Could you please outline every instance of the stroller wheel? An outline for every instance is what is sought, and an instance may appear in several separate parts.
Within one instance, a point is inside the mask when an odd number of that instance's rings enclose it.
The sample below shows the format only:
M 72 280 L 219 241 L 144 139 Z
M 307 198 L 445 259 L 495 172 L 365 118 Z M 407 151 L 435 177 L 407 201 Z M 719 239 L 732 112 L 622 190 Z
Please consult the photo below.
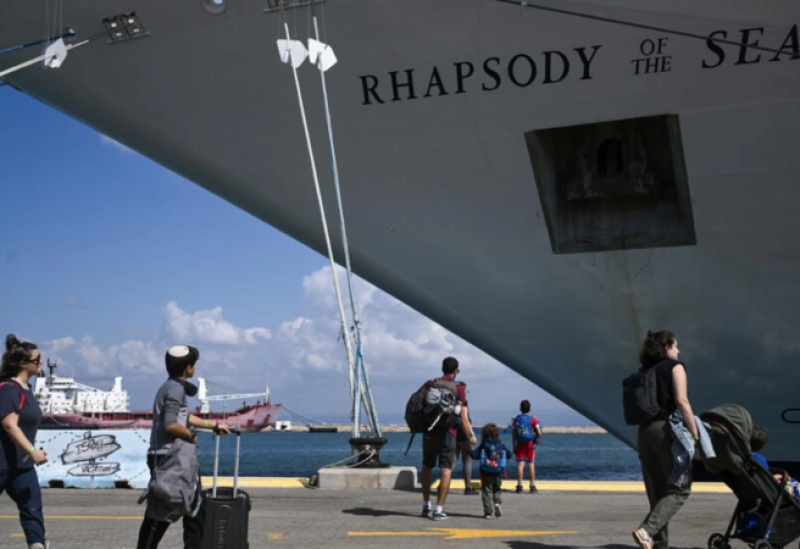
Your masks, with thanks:
M 768 541 L 764 540 L 759 540 L 753 545 L 753 549 L 772 549 L 772 546 Z
M 708 549 L 730 549 L 730 545 L 723 535 L 719 533 L 714 533 L 709 537 L 708 542 Z

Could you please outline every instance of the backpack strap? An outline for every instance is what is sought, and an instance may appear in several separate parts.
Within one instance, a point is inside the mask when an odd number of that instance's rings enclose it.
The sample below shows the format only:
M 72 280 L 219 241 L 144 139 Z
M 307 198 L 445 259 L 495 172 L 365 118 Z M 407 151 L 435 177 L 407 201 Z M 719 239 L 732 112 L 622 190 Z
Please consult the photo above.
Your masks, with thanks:
M 409 450 L 410 450 L 412 444 L 416 433 L 412 431 L 411 436 L 409 442 L 409 443 L 405 452 L 404 455 L 407 455 Z
M 20 386 L 16 383 L 8 381 L 10 382 L 0 382 L 0 387 L 7 385 L 11 385 L 15 386 L 20 393 L 20 401 L 19 406 L 20 412 L 26 401 L 26 397 L 25 393 Z

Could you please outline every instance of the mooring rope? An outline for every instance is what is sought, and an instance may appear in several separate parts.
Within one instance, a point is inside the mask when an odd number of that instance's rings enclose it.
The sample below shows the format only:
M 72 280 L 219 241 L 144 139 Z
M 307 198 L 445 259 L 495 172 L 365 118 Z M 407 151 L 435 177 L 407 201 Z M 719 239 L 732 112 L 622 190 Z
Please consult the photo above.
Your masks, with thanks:
M 44 54 L 35 58 L 12 67 L 0 72 L 0 78 L 49 58 L 54 56 L 54 54 Z M 67 52 L 87 44 L 97 39 L 109 35 L 105 30 L 92 36 L 82 41 L 73 44 L 65 45 L 65 49 Z M 22 49 L 20 48 L 16 47 L 13 49 Z
M 302 93 L 294 57 L 294 52 L 291 46 L 291 39 L 288 24 L 284 19 L 283 23 L 286 36 L 287 47 L 286 49 L 292 69 L 298 102 L 300 110 L 312 172 L 328 255 L 340 319 L 340 330 L 344 345 L 349 367 L 351 391 L 351 400 L 356 398 L 355 363 L 346 326 L 346 320 L 338 281 L 330 236 L 318 176 Z
M 316 63 L 320 73 L 328 136 L 337 201 L 348 288 L 353 322 L 352 333 L 356 348 L 355 367 L 355 387 L 353 392 L 355 397 L 352 401 L 351 420 L 354 424 L 354 436 L 359 436 L 360 408 L 360 398 L 365 407 L 372 432 L 382 437 L 380 425 L 374 403 L 369 377 L 364 363 L 362 347 L 361 324 L 358 317 L 355 294 L 353 286 L 351 262 L 341 190 L 339 171 L 332 126 L 332 121 L 324 67 L 321 55 Z M 312 3 L 312 16 L 316 41 L 321 42 L 317 16 Z

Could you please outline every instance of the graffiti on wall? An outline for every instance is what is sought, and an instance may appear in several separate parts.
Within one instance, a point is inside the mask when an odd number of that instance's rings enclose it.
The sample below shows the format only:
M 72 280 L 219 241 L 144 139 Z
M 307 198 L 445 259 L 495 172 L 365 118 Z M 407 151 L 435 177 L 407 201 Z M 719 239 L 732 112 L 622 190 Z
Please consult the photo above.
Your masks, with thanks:
M 66 487 L 89 488 L 111 488 L 123 483 L 135 488 L 145 488 L 149 479 L 149 471 L 146 464 L 146 457 L 150 434 L 150 429 L 84 430 L 59 430 L 42 430 L 38 432 L 36 445 L 43 448 L 47 452 L 48 462 L 37 469 L 40 485 L 44 486 L 59 485 Z

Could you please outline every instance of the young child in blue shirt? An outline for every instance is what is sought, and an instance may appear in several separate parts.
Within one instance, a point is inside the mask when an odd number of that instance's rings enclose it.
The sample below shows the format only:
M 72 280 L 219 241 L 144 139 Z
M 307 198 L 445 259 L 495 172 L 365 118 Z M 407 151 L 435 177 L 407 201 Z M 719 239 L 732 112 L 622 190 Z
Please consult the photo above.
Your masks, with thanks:
M 768 440 L 768 436 L 764 428 L 758 425 L 752 425 L 750 444 L 751 444 L 751 457 L 768 470 L 770 469 L 768 462 L 764 456 L 759 453 L 765 445 Z M 795 479 L 790 477 L 786 479 L 785 490 L 796 498 L 800 498 L 800 486 Z M 774 473 L 773 476 L 778 483 L 782 483 L 784 479 L 784 475 L 780 473 Z
M 479 461 L 479 465 L 481 480 L 481 491 L 485 519 L 502 516 L 501 501 L 502 476 L 504 476 L 507 459 L 510 453 L 506 447 L 499 439 L 499 427 L 493 423 L 488 423 L 482 427 L 481 443 L 470 451 L 472 458 Z

